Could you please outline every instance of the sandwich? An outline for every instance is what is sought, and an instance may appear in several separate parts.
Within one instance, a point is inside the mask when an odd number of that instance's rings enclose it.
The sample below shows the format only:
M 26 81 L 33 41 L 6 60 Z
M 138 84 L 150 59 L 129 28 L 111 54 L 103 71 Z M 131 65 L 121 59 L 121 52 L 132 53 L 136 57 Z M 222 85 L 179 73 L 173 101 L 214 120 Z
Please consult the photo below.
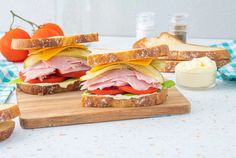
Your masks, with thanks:
M 155 60 L 153 60 L 152 65 L 156 67 L 159 71 L 164 72 L 174 72 L 175 70 L 175 66 L 182 61 L 186 61 L 191 60 L 194 58 L 198 58 L 206 56 L 215 61 L 218 68 L 223 66 L 230 62 L 230 57 L 231 57 L 229 53 L 226 49 L 223 48 L 206 46 L 191 44 L 186 44 L 179 40 L 169 33 L 164 32 L 160 34 L 160 37 L 147 38 L 143 38 L 133 44 L 133 48 L 142 48 L 149 47 L 157 45 L 164 44 L 168 45 L 169 49 L 169 51 L 168 55 L 163 57 L 159 57 Z
M 82 96 L 82 106 L 87 107 L 140 107 L 157 105 L 162 103 L 166 100 L 167 94 L 167 89 L 175 84 L 172 80 L 167 81 L 157 69 L 149 64 L 158 57 L 165 56 L 168 52 L 168 45 L 158 45 L 153 47 L 127 50 L 111 51 L 107 50 L 95 52 L 97 51 L 93 51 L 93 53 L 89 54 L 87 58 L 87 62 L 92 68 L 84 75 L 79 79 L 84 82 L 80 85 L 82 85 L 81 90 L 85 90 Z
M 12 119 L 20 115 L 20 111 L 18 106 L 15 104 L 0 104 L 0 141 L 2 141 L 6 139 L 11 136 L 12 133 L 15 127 L 15 123 Z
M 30 52 L 29 56 L 25 59 L 23 69 L 19 73 L 19 78 L 18 78 L 10 83 L 16 83 L 18 89 L 26 93 L 36 95 L 44 95 L 57 93 L 71 91 L 79 90 L 80 82 L 79 78 L 85 74 L 91 68 L 87 64 L 87 56 L 90 52 L 87 47 L 83 43 L 93 42 L 98 41 L 98 33 L 93 33 L 89 34 L 85 34 L 72 36 L 57 36 L 48 38 L 36 39 L 12 39 L 12 48 L 18 50 L 29 50 Z

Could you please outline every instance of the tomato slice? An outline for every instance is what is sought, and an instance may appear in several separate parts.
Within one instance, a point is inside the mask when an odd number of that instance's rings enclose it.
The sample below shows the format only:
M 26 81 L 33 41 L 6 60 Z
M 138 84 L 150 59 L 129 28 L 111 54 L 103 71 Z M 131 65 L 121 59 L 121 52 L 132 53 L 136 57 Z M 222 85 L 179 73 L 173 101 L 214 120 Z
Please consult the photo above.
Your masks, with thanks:
M 105 88 L 101 90 L 99 89 L 94 90 L 90 91 L 90 92 L 94 94 L 105 95 L 111 95 L 122 94 L 126 92 L 116 87 L 107 87 L 109 88 Z
M 48 75 L 47 77 L 42 80 L 37 79 L 39 78 L 29 80 L 29 81 L 26 82 L 30 83 L 56 83 L 61 82 L 67 79 L 68 78 L 60 76 L 52 75 Z M 25 79 L 25 77 L 21 71 L 19 74 L 20 79 L 24 81 Z
M 151 87 L 149 89 L 145 90 L 138 90 L 134 89 L 129 85 L 125 85 L 127 86 L 119 86 L 119 90 L 120 89 L 126 92 L 134 94 L 149 94 L 157 91 L 157 88 Z
M 64 74 L 60 74 L 59 71 L 57 74 L 58 76 L 67 77 L 75 78 L 79 78 L 87 73 L 85 72 L 87 71 L 75 71 L 77 72 L 72 72 Z

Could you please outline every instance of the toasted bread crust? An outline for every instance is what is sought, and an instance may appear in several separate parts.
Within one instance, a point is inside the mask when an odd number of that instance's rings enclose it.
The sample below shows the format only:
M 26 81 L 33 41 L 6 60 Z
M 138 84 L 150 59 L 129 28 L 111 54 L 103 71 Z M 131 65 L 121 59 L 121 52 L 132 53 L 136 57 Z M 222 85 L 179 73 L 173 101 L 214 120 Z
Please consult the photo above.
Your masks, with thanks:
M 51 38 L 33 39 L 13 39 L 11 45 L 12 49 L 21 50 L 37 49 L 41 48 L 52 47 L 57 47 L 70 45 L 74 45 L 79 43 L 94 42 L 99 40 L 98 37 L 99 36 L 98 33 L 93 33 L 89 34 L 85 34 L 72 36 L 60 36 Z
M 4 105 L 0 105 L 0 123 L 5 121 L 10 120 L 20 115 L 20 111 L 18 106 L 15 104 L 2 104 Z
M 110 96 L 100 95 L 83 95 L 82 98 L 82 106 L 87 107 L 96 107 L 100 108 L 111 107 L 123 108 L 130 107 L 140 107 L 149 106 L 158 105 L 162 103 L 166 100 L 167 94 L 167 90 L 163 90 L 159 93 L 153 93 L 148 95 L 142 96 L 136 98 L 124 99 L 114 99 L 114 98 Z
M 227 50 L 222 50 L 206 51 L 176 51 L 172 51 L 170 50 L 168 54 L 168 56 L 162 57 L 158 57 L 158 59 L 167 60 L 192 60 L 194 58 L 198 58 L 207 56 L 208 57 L 213 60 L 228 60 L 230 59 L 230 55 Z
M 132 60 L 147 59 L 153 58 L 154 59 L 160 56 L 166 56 L 169 50 L 167 45 L 159 45 L 157 46 L 147 48 L 143 48 L 133 49 L 115 52 L 107 53 L 91 54 L 87 57 L 87 61 L 88 65 L 94 66 L 95 65 L 99 65 L 106 64 L 114 62 L 128 61 Z
M 15 122 L 11 120 L 8 121 L 0 123 L 0 141 L 2 141 L 10 137 L 15 127 Z
M 17 89 L 23 91 L 25 93 L 35 95 L 45 95 L 58 93 L 71 91 L 75 91 L 80 89 L 80 81 L 77 81 L 72 84 L 69 85 L 65 88 L 60 87 L 59 84 L 46 85 L 34 84 L 17 84 Z
M 223 60 L 230 59 L 231 56 L 230 55 L 226 49 L 219 49 L 208 51 L 191 51 L 185 50 L 187 51 L 181 51 L 173 50 L 169 49 L 169 52 L 167 56 L 162 57 L 158 57 L 159 59 L 166 60 L 190 60 L 194 58 L 207 56 L 208 57 L 213 60 Z M 148 38 L 142 38 L 133 44 L 133 48 L 144 48 L 148 46 L 149 40 Z M 177 39 L 172 35 L 164 32 L 165 33 L 161 33 L 160 37 L 156 37 L 156 39 L 160 39 L 164 38 L 176 42 L 176 44 L 184 44 L 183 42 Z M 203 46 L 192 44 L 187 44 L 185 45 L 192 46 L 198 46 L 204 48 L 204 47 L 209 48 L 209 46 Z M 167 45 L 169 44 L 167 43 L 166 43 Z
M 171 60 L 173 61 L 167 60 L 160 60 L 160 67 L 156 68 L 161 72 L 171 73 L 175 72 L 175 66 L 179 63 L 183 61 L 177 61 Z M 225 65 L 231 61 L 229 60 L 216 60 L 215 63 L 216 61 L 217 68 L 219 68 Z

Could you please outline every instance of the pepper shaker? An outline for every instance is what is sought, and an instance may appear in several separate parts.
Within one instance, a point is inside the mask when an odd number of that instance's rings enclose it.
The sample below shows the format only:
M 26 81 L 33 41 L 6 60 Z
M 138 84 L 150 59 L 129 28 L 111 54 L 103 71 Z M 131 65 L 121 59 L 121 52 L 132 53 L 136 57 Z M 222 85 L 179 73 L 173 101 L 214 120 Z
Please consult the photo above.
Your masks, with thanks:
M 176 36 L 176 38 L 184 42 L 186 42 L 187 32 L 187 24 L 188 14 L 184 14 L 186 13 L 182 14 L 176 14 L 170 17 L 169 22 L 169 32 L 174 35 Z

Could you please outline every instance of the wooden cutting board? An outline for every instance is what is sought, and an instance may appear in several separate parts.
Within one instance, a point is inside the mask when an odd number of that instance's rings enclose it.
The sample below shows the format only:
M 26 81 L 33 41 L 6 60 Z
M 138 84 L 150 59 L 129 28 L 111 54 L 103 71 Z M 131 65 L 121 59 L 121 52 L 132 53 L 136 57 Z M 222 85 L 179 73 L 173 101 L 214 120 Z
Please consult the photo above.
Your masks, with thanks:
M 93 123 L 99 122 L 120 120 L 135 119 L 141 118 L 158 116 L 165 115 L 182 114 L 190 112 L 190 104 L 188 100 L 175 88 L 170 88 L 166 102 L 160 105 L 145 107 L 123 108 L 87 108 L 81 107 L 81 91 L 70 92 L 44 96 L 39 96 L 26 94 L 20 91 L 17 91 L 17 97 L 18 103 L 21 113 L 20 119 L 20 123 L 23 128 L 33 128 L 48 127 L 66 125 L 74 124 Z

